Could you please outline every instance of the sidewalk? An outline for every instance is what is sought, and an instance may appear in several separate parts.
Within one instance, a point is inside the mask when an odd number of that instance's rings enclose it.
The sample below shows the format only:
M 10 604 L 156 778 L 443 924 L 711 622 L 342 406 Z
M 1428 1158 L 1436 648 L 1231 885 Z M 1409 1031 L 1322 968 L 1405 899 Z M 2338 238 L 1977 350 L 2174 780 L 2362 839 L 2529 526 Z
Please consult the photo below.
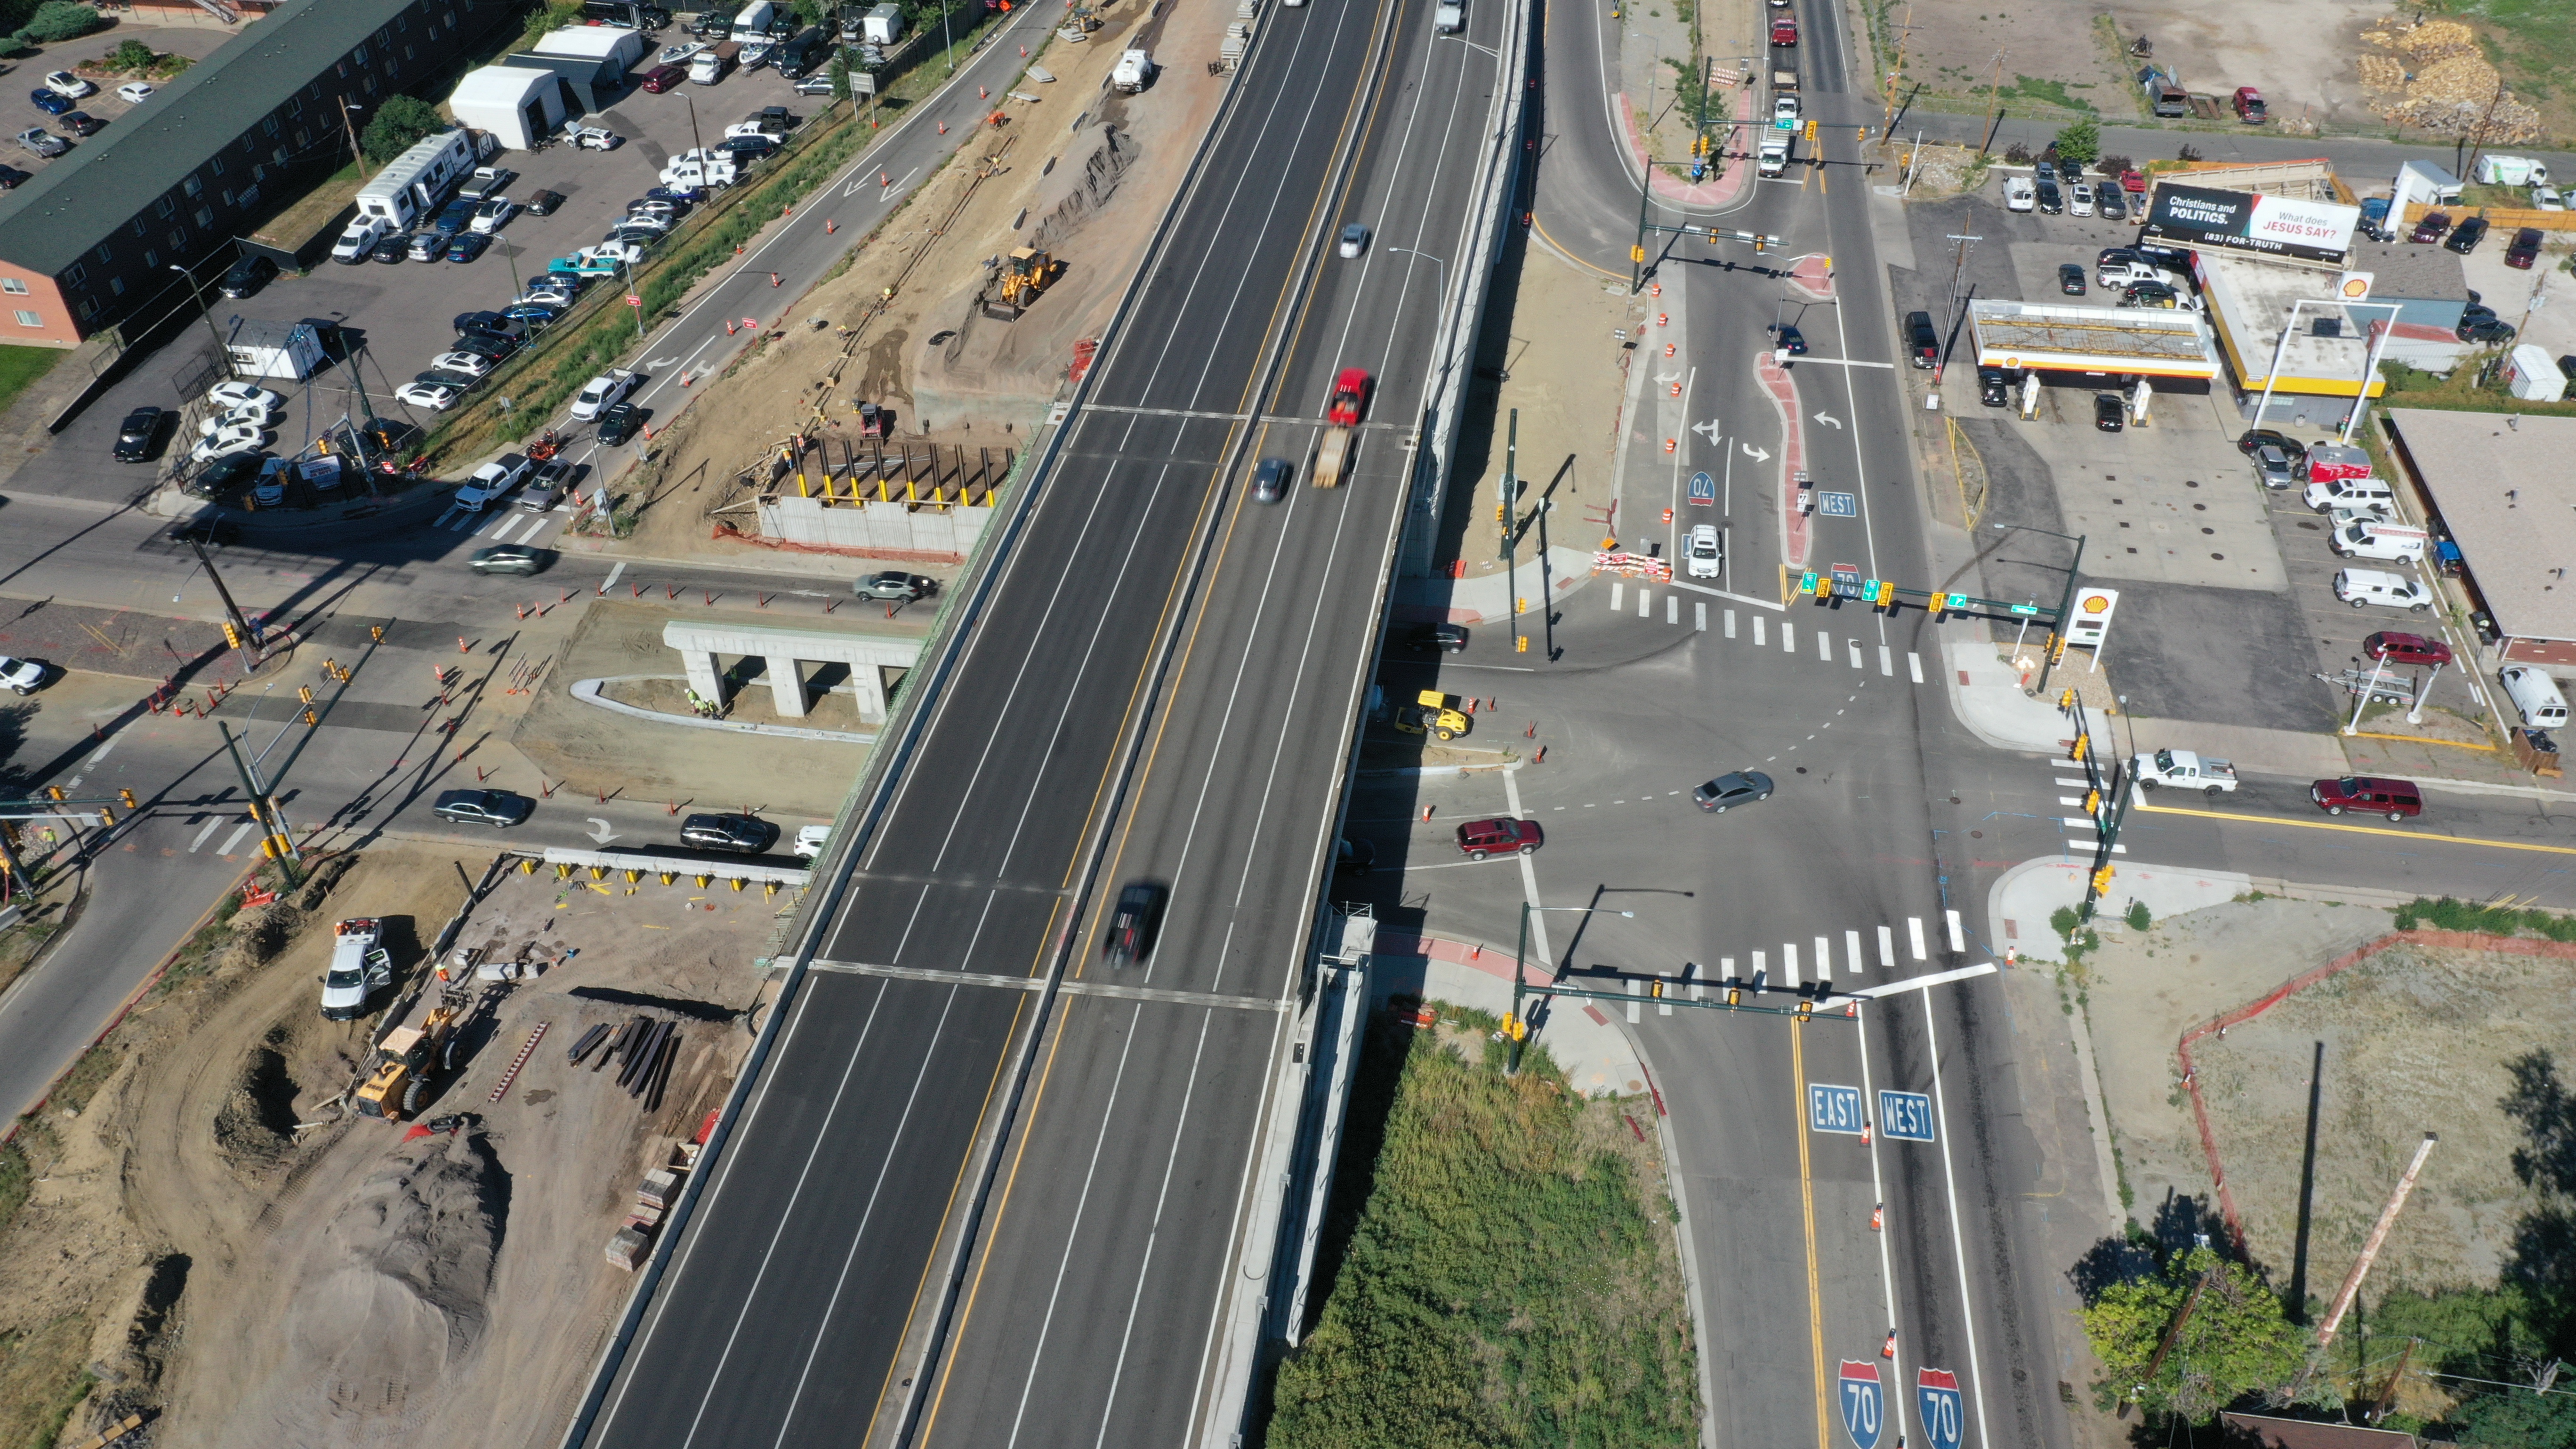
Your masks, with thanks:
M 2035 698 L 2025 690 L 2023 672 L 1995 656 L 1995 646 L 1976 637 L 1944 639 L 1944 683 L 1957 716 L 1984 744 L 2003 750 L 2061 753 L 2071 747 L 2074 730 L 2068 717 L 2049 699 Z M 2098 711 L 2088 713 L 2096 749 L 2110 749 L 2118 743 L 2111 735 L 2109 720 Z M 2036 642 L 2027 653 L 2036 660 Z M 2036 664 L 2028 677 L 2036 680 Z
M 1623 133 L 1630 158 L 1639 171 L 1649 176 L 1654 195 L 1686 211 L 1724 211 L 1747 189 L 1754 175 L 1754 157 L 1751 153 L 1725 153 L 1726 168 L 1721 176 L 1703 183 L 1688 183 L 1650 165 L 1639 118 L 1627 95 L 1621 94 L 1614 99 L 1624 123 Z M 1749 81 L 1736 88 L 1732 134 L 1747 134 L 1754 118 L 1755 86 Z
M 1470 625 L 1507 622 L 1515 592 L 1524 602 L 1524 617 L 1536 624 L 1548 602 L 1562 597 L 1592 576 L 1593 550 L 1551 546 L 1542 558 L 1523 556 L 1517 569 L 1508 571 L 1497 561 L 1468 576 L 1397 580 L 1390 616 L 1401 623 L 1443 622 Z
M 1401 993 L 1454 1002 L 1500 1015 L 1511 1010 L 1512 957 L 1471 943 L 1387 932 L 1378 935 L 1369 973 L 1370 1008 L 1374 1010 Z M 1596 1002 L 1569 1008 L 1561 1006 L 1543 1012 L 1530 1040 L 1546 1047 L 1571 1084 L 1590 1095 L 1628 1095 L 1647 1091 L 1647 1075 L 1628 1036 Z M 1531 964 L 1524 979 L 1532 985 L 1546 980 L 1545 968 Z

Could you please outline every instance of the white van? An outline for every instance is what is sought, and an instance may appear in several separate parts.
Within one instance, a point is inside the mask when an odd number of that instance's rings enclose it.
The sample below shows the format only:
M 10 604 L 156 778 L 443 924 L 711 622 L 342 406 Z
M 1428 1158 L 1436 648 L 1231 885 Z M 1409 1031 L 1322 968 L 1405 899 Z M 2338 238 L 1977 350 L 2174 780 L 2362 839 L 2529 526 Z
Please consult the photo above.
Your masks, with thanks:
M 767 40 L 776 13 L 770 0 L 751 0 L 750 4 L 735 15 L 729 39 L 738 43 Z
M 1773 131 L 1766 134 L 1759 147 L 1757 161 L 1757 174 L 1762 177 L 1777 177 L 1782 175 L 1789 158 L 1790 142 L 1786 133 Z
M 2374 507 L 2394 513 L 2395 503 L 2393 491 L 2385 481 L 2372 478 L 2342 478 L 2329 481 L 2310 482 L 2303 495 L 2303 501 L 2312 511 L 2323 512 L 2337 508 Z
M 372 214 L 363 214 L 350 222 L 334 246 L 331 255 L 335 262 L 354 264 L 368 261 L 371 249 L 393 229 L 388 218 Z
M 2498 678 L 2507 695 L 2515 704 L 2526 726 L 2536 729 L 2554 729 L 2566 726 L 2570 718 L 2568 706 L 2560 690 L 2544 670 L 2533 665 L 2512 665 L 2499 670 Z
M 2332 585 L 2336 598 L 2358 608 L 2373 604 L 2422 612 L 2429 610 L 2434 600 L 2429 588 L 2415 579 L 2398 574 L 2362 569 L 2345 569 L 2335 574 Z
M 2336 529 L 2330 536 L 2330 548 L 2340 556 L 2382 561 L 2421 562 L 2426 554 L 2429 542 L 2428 530 L 2390 523 L 2370 521 L 2354 521 Z
M 1454 34 L 1463 29 L 1464 21 L 1462 0 L 1443 0 L 1435 9 L 1435 29 L 1443 34 Z

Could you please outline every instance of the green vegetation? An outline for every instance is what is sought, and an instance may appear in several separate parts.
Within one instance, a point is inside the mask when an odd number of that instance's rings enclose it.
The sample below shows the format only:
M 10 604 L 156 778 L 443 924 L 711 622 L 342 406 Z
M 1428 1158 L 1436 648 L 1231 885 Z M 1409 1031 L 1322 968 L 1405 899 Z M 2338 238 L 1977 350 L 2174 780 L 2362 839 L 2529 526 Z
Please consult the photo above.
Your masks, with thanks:
M 2000 89 L 1997 104 L 2008 106 L 2017 100 L 2037 103 L 2080 112 L 2094 112 L 2097 108 L 2087 101 L 2071 95 L 2067 83 L 2055 80 L 2043 80 L 2016 73 L 2012 86 Z
M 151 47 L 141 41 L 129 38 L 123 41 L 101 62 L 106 69 L 119 73 L 138 73 L 149 68 L 158 57 Z
M 2060 159 L 2090 164 L 2100 155 L 2100 127 L 2096 121 L 2088 116 L 2058 130 L 2051 144 Z
M 2563 942 L 2576 941 L 2576 919 L 2542 910 L 2474 904 L 2446 897 L 2435 900 L 2418 899 L 2395 909 L 2395 925 L 2398 930 L 2414 930 L 2420 927 L 2505 936 L 2528 933 Z
M 379 103 L 374 116 L 360 133 L 360 147 L 371 163 L 382 165 L 395 159 L 421 139 L 443 128 L 446 123 L 434 106 L 415 97 L 396 94 Z
M 57 365 L 67 353 L 64 349 L 26 346 L 0 345 L 0 410 L 4 410 L 27 388 Z
M 2058 907 L 2051 915 L 2050 924 L 2064 942 L 2063 955 L 2069 967 L 2080 965 L 2082 955 L 2101 946 L 2098 933 L 2084 926 L 2075 907 Z
M 2561 0 L 2429 0 L 2425 10 L 2472 22 L 2483 22 L 2481 38 L 2489 60 L 2497 66 L 2509 85 L 2520 97 L 2545 107 L 2550 100 L 2565 100 L 2570 77 L 2576 77 L 2576 9 Z
M 54 44 L 91 33 L 108 25 L 110 21 L 93 6 L 72 0 L 48 0 L 38 6 L 13 36 L 20 46 Z
M 31 1193 L 35 1173 L 25 1153 L 17 1142 L 13 1140 L 0 1145 L 0 1232 L 4 1232 Z
M 2135 931 L 2144 932 L 2150 929 L 2152 924 L 2152 917 L 2148 907 L 2141 901 L 2132 901 L 2126 914 L 2125 920 L 2129 928 Z
M 2500 350 L 2481 359 L 2476 353 L 2447 376 L 2416 369 L 2399 362 L 2383 360 L 2380 373 L 2387 387 L 2382 405 L 2458 411 L 2495 412 L 2541 416 L 2576 416 L 2576 400 L 2548 403 L 2516 399 L 2511 395 L 2501 366 L 2504 353 Z
M 582 0 L 548 0 L 532 9 L 517 42 L 509 49 L 522 51 L 531 49 L 548 34 L 556 30 L 582 22 Z
M 2197 1247 L 2169 1258 L 2159 1271 L 2110 1284 L 2080 1311 L 2086 1337 L 2105 1367 L 2096 1395 L 2106 1411 L 2123 1399 L 2138 1402 L 2151 1416 L 2201 1420 L 2250 1393 L 2286 1386 L 2305 1359 L 2306 1333 L 2288 1322 L 2277 1297 L 2250 1266 L 2223 1259 L 2211 1248 Z M 2174 1327 L 2187 1299 L 2193 1310 L 2177 1332 Z M 2157 1363 L 2158 1351 L 2170 1333 L 2174 1344 Z
M 1444 1008 L 1443 1019 L 1474 1025 L 1480 1060 L 1470 1062 L 1451 1041 L 1383 1019 L 1373 1023 L 1352 1097 L 1352 1129 L 1319 1283 L 1331 1284 L 1314 1334 L 1278 1370 L 1268 1442 L 1279 1449 L 1324 1446 L 1536 1445 L 1618 1449 L 1695 1444 L 1699 1407 L 1690 1331 L 1672 1245 L 1672 1206 L 1612 1144 L 1629 1140 L 1618 1103 L 1582 1101 L 1541 1050 L 1528 1051 L 1519 1077 L 1505 1077 L 1490 1018 Z
M 93 1325 L 85 1313 L 71 1313 L 54 1319 L 22 1334 L 0 1338 L 0 1445 L 13 1449 L 46 1449 L 57 1441 L 68 1418 L 86 1398 L 94 1382 L 85 1365 Z

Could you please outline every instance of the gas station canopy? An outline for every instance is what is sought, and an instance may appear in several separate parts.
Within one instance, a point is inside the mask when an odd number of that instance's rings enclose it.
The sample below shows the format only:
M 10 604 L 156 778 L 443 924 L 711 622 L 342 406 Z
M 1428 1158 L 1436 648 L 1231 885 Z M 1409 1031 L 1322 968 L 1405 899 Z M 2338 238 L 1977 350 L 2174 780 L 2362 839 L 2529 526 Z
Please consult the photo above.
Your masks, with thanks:
M 2220 374 L 2220 362 L 2195 312 L 2185 309 L 2092 307 L 2025 303 L 2002 300 L 1975 300 L 1970 311 L 1977 365 L 2021 371 L 2050 371 L 2212 380 Z

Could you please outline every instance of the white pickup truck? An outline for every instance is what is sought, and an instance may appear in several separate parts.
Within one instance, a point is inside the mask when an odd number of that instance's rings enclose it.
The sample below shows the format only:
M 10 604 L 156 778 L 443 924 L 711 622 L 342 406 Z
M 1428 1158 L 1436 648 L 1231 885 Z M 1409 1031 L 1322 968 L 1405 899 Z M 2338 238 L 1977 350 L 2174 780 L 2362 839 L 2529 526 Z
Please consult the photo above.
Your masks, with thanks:
M 2191 751 L 2166 749 L 2132 759 L 2131 768 L 2140 788 L 2152 788 L 2161 785 L 2184 789 L 2199 789 L 2210 796 L 2236 791 L 2239 783 L 2235 769 L 2230 762 L 2202 757 Z

